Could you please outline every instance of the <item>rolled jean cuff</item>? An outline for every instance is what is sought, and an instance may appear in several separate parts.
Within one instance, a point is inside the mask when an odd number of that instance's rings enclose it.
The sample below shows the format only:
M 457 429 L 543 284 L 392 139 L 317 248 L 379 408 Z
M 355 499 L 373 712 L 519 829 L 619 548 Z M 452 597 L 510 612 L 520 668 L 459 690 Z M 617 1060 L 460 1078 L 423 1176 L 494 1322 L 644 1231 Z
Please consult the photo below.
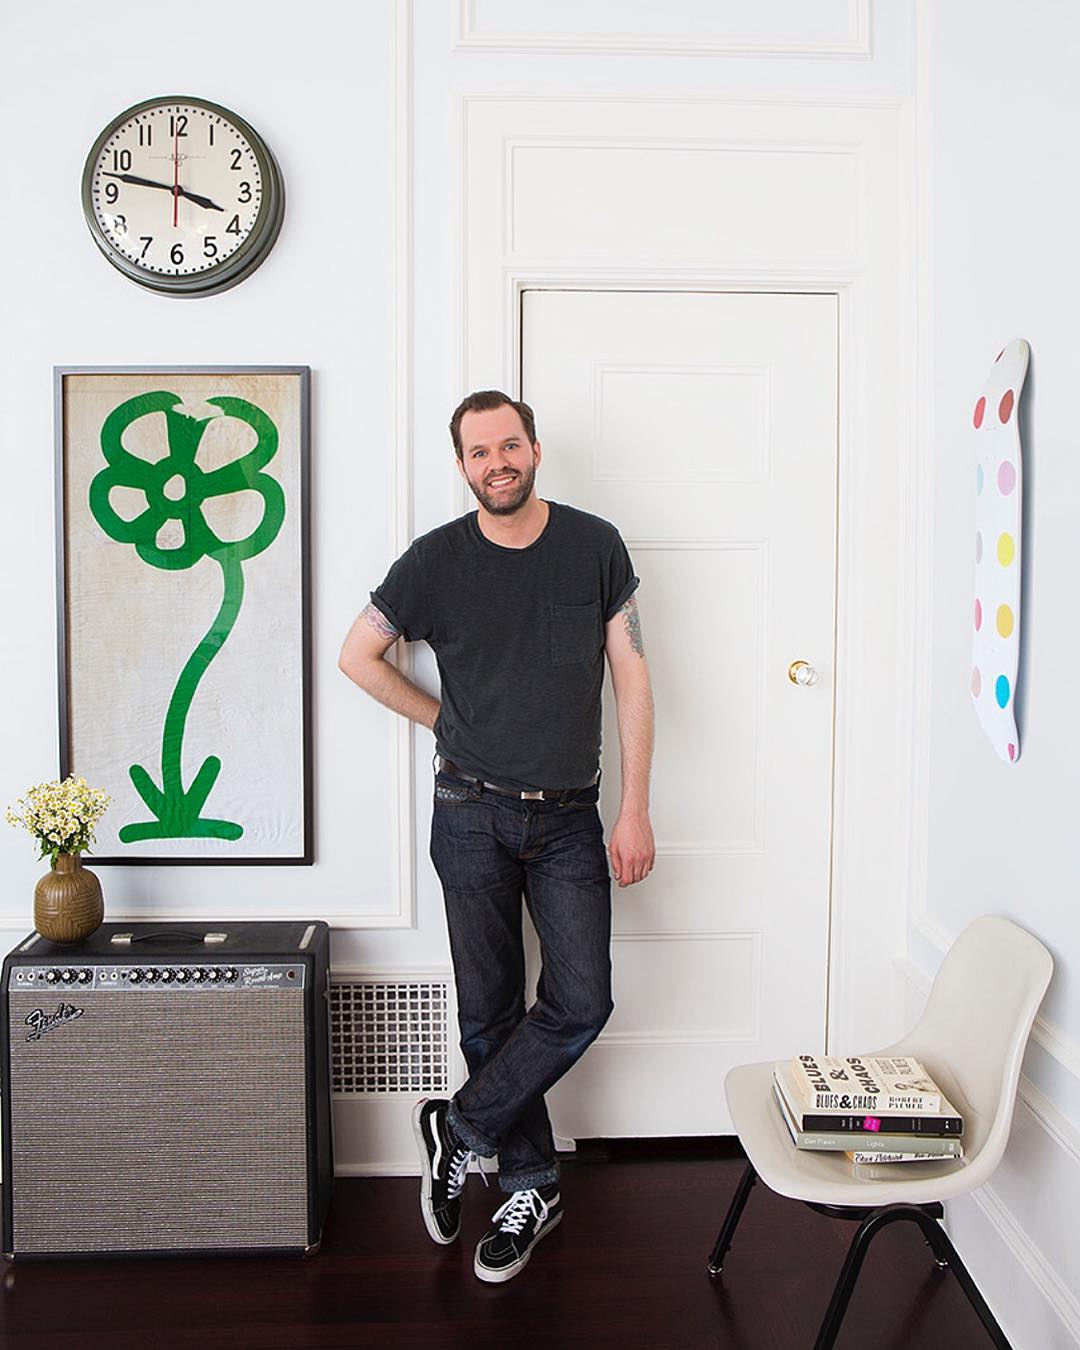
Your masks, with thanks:
M 450 1126 L 459 1139 L 472 1151 L 480 1157 L 489 1158 L 495 1157 L 498 1151 L 497 1146 L 479 1134 L 461 1117 L 456 1108 L 455 1101 L 451 1099 L 448 1110 L 447 1119 Z
M 502 1192 L 511 1194 L 517 1191 L 534 1189 L 556 1183 L 559 1179 L 560 1171 L 558 1163 L 554 1163 L 545 1168 L 506 1174 L 500 1171 L 499 1178 L 499 1187 Z

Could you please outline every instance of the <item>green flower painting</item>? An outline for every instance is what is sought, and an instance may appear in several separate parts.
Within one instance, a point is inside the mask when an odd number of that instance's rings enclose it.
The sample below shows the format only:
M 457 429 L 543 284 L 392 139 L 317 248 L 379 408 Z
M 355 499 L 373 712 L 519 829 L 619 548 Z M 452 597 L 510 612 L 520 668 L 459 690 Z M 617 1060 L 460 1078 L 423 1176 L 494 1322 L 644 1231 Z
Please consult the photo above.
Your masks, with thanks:
M 220 411 L 206 418 L 192 415 L 177 394 L 159 389 L 123 401 L 107 415 L 101 429 L 101 447 L 106 463 L 89 484 L 89 508 L 95 521 L 112 540 L 131 545 L 146 566 L 171 571 L 190 569 L 207 557 L 222 569 L 222 599 L 218 612 L 180 672 L 164 715 L 159 779 L 141 764 L 132 764 L 127 771 L 151 818 L 126 824 L 118 831 L 121 842 L 183 838 L 239 839 L 245 833 L 242 823 L 202 815 L 223 766 L 220 757 L 209 754 L 186 787 L 182 777 L 182 750 L 186 725 L 198 684 L 234 628 L 244 596 L 244 566 L 274 543 L 286 517 L 286 497 L 280 483 L 264 470 L 278 450 L 278 431 L 272 419 L 256 405 L 238 396 L 211 397 L 205 402 Z M 258 493 L 262 500 L 262 519 L 245 539 L 222 541 L 209 526 L 202 509 L 207 500 L 242 491 Z M 206 471 L 195 461 L 206 427 L 219 417 L 235 419 L 255 432 L 255 448 L 221 467 Z M 124 448 L 123 437 L 128 427 L 155 414 L 164 414 L 165 453 L 153 463 Z M 109 500 L 115 488 L 133 489 L 147 505 L 129 520 L 119 515 Z

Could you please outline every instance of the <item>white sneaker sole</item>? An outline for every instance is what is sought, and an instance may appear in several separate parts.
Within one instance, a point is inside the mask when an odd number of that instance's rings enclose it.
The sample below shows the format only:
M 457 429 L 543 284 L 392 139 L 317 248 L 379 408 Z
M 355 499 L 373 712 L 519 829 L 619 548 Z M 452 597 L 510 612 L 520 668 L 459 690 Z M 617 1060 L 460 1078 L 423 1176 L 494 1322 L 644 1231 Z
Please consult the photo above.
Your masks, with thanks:
M 429 1099 L 420 1100 L 414 1108 L 412 1115 L 413 1128 L 419 1152 L 422 1170 L 420 1189 L 420 1208 L 427 1232 L 434 1242 L 440 1245 L 448 1245 L 457 1239 L 457 1232 L 451 1238 L 443 1235 L 436 1224 L 431 1203 L 432 1174 L 427 1145 L 424 1137 L 421 1119 L 422 1111 Z
M 481 1264 L 478 1249 L 474 1261 L 474 1272 L 479 1279 L 488 1283 L 499 1283 L 507 1281 L 520 1273 L 528 1263 L 533 1251 L 538 1243 L 558 1226 L 563 1216 L 561 1208 L 557 1215 L 549 1222 L 539 1229 L 526 1253 L 516 1262 L 509 1266 L 499 1270 L 489 1269 Z

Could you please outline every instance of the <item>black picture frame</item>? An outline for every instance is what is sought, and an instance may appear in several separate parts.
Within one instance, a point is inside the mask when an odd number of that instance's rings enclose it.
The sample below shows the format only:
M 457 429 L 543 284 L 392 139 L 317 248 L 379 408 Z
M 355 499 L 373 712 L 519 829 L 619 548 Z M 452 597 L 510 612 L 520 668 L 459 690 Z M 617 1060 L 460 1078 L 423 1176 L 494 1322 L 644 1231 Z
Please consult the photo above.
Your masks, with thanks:
M 312 675 L 310 521 L 310 367 L 289 365 L 54 366 L 56 594 L 60 778 L 75 773 L 114 795 L 90 857 L 94 865 L 311 865 L 313 861 Z M 208 754 L 195 774 L 182 760 L 204 680 L 242 618 L 253 688 L 272 691 L 278 707 L 242 704 L 226 681 L 211 711 L 240 771 L 249 750 L 268 756 L 271 774 L 251 774 L 250 786 L 274 804 L 272 809 L 227 810 L 216 820 L 211 800 L 226 780 L 222 756 Z M 162 719 L 160 764 L 152 765 L 148 743 L 133 750 L 132 729 L 140 724 L 128 701 L 111 705 L 94 681 L 101 666 L 130 693 L 142 674 L 162 684 L 168 677 L 152 642 L 140 656 L 147 629 L 127 601 L 143 591 L 143 578 L 167 584 L 177 618 L 169 630 L 186 629 L 197 646 L 183 668 Z M 206 522 L 203 509 L 213 496 L 236 498 L 260 495 L 262 514 L 248 537 L 222 541 Z M 196 462 L 201 449 L 229 422 L 216 442 L 255 437 L 255 445 L 209 469 Z M 143 462 L 130 445 L 134 423 L 142 436 L 167 436 L 167 454 Z M 253 587 L 245 576 L 275 549 L 273 575 L 285 585 Z M 208 578 L 222 572 L 222 598 L 217 617 L 206 629 Z M 184 572 L 200 576 L 201 591 L 189 610 L 176 604 Z M 115 504 L 117 489 L 146 502 L 146 510 L 126 520 Z M 259 643 L 284 634 L 269 666 L 258 657 Z M 166 505 L 179 478 L 188 504 L 183 512 Z M 126 753 L 140 756 L 121 783 L 117 768 Z M 241 784 L 229 779 L 227 800 L 236 803 Z M 124 646 L 120 660 L 107 634 Z M 165 481 L 166 466 L 184 469 Z M 279 759 L 281 792 L 274 791 Z M 208 781 L 208 799 L 197 802 Z

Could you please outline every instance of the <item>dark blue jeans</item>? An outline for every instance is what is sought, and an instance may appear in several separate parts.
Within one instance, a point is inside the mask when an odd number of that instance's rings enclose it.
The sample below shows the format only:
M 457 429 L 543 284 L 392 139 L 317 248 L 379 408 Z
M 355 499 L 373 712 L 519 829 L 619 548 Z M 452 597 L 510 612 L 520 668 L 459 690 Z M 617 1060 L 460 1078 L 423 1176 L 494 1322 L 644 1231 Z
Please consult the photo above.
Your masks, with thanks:
M 461 1044 L 470 1076 L 451 1101 L 449 1120 L 461 1139 L 481 1157 L 499 1156 L 499 1186 L 506 1192 L 549 1184 L 560 1175 L 544 1094 L 577 1061 L 601 1029 L 612 1011 L 610 945 L 611 916 L 610 879 L 595 786 L 581 791 L 570 802 L 519 800 L 439 772 L 436 777 L 430 854 L 443 887 L 457 995 Z M 525 968 L 522 935 L 522 895 L 539 938 L 542 962 L 535 1003 L 525 1011 Z

